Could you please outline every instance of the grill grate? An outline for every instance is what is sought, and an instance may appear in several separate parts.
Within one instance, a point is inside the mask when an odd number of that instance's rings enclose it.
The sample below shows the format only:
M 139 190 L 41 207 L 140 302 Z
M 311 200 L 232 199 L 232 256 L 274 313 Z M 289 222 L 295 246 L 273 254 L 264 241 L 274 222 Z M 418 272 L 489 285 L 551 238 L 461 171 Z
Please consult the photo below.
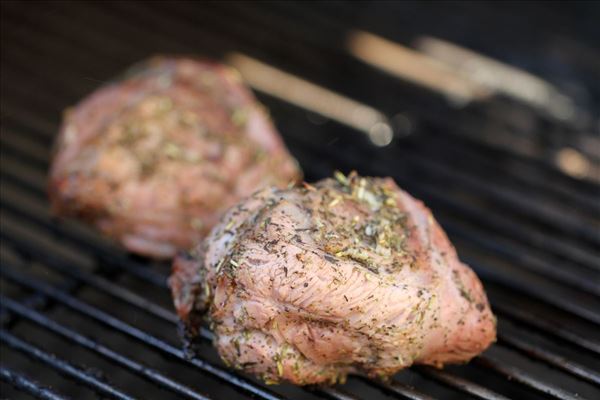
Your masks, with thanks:
M 37 398 L 95 398 L 95 394 L 118 399 L 155 397 L 166 398 L 198 399 L 248 396 L 261 399 L 312 398 L 350 399 L 379 397 L 418 399 L 470 397 L 484 399 L 527 398 L 596 398 L 600 392 L 600 342 L 597 334 L 600 323 L 600 283 L 599 186 L 561 174 L 543 157 L 527 157 L 488 143 L 476 132 L 503 132 L 512 137 L 532 137 L 536 132 L 504 128 L 493 110 L 517 110 L 501 99 L 457 112 L 436 96 L 361 65 L 342 50 L 343 34 L 352 27 L 377 30 L 370 18 L 364 18 L 365 5 L 319 3 L 308 9 L 295 3 L 235 4 L 204 3 L 199 10 L 189 3 L 37 3 L 35 14 L 22 3 L 2 3 L 1 232 L 1 325 L 3 397 L 25 393 Z M 499 321 L 498 343 L 467 366 L 437 370 L 426 367 L 413 367 L 386 383 L 353 376 L 346 385 L 329 388 L 268 387 L 254 379 L 224 368 L 209 345 L 211 333 L 204 329 L 201 334 L 207 352 L 190 361 L 179 347 L 166 281 L 169 266 L 126 255 L 89 230 L 74 223 L 55 221 L 49 213 L 45 193 L 45 176 L 50 158 L 48 150 L 58 127 L 60 111 L 133 62 L 157 52 L 201 52 L 219 58 L 229 50 L 238 50 L 379 108 L 388 115 L 405 109 L 417 127 L 413 135 L 382 149 L 368 145 L 363 135 L 338 124 L 312 125 L 303 110 L 261 93 L 260 98 L 273 112 L 289 146 L 311 180 L 327 176 L 335 168 L 356 169 L 365 174 L 393 176 L 398 183 L 429 204 L 464 258 L 482 278 Z M 544 129 L 552 136 L 578 138 L 587 134 L 528 110 L 537 130 Z M 401 42 L 417 29 L 388 33 Z M 373 86 L 368 88 L 355 80 L 357 75 Z M 540 148 L 540 137 L 527 138 Z
M 61 400 L 65 398 L 46 388 L 40 386 L 28 378 L 5 367 L 0 367 L 0 375 L 1 379 L 26 393 L 37 397 L 41 399 L 50 400 Z

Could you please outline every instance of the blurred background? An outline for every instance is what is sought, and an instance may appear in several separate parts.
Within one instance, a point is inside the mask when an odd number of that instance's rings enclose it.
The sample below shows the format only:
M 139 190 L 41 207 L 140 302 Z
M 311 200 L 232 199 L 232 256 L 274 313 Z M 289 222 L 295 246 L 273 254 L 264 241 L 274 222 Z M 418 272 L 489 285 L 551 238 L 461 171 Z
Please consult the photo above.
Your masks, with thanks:
M 246 398 L 485 398 L 600 398 L 600 22 L 600 2 L 378 2 L 342 1 L 312 2 L 1 2 L 1 238 L 2 275 L 1 398 L 60 396 L 79 398 Z M 234 65 L 269 111 L 282 136 L 310 181 L 329 176 L 334 169 L 394 177 L 399 185 L 427 203 L 449 235 L 460 255 L 481 276 L 499 322 L 499 342 L 470 364 L 441 371 L 421 367 L 402 372 L 385 384 L 355 377 L 335 389 L 270 387 L 224 367 L 206 340 L 204 358 L 189 363 L 181 352 L 165 280 L 170 266 L 130 256 L 79 224 L 55 221 L 48 212 L 44 186 L 53 142 L 64 110 L 141 59 L 162 53 L 200 55 Z

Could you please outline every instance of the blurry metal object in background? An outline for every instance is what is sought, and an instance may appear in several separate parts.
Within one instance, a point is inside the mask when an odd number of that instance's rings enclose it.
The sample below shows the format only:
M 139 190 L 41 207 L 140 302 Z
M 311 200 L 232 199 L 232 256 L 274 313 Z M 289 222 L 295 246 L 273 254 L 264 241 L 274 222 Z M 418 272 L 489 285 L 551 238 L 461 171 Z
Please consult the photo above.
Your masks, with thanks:
M 578 130 L 588 127 L 592 118 L 588 111 L 578 108 L 574 100 L 553 84 L 531 73 L 453 43 L 430 36 L 419 36 L 414 42 L 414 49 L 363 30 L 351 30 L 346 37 L 346 49 L 358 59 L 396 77 L 444 95 L 452 107 L 466 107 L 469 103 L 491 101 L 494 95 L 500 95 L 515 101 L 514 107 L 498 102 L 486 110 L 490 116 L 496 114 L 509 129 L 503 129 L 490 123 L 472 134 L 479 139 L 531 157 L 538 153 L 540 144 L 525 138 L 521 133 L 540 129 L 535 115 L 524 108 L 519 108 L 519 104 L 528 106 L 551 119 L 558 121 Z M 563 172 L 576 178 L 600 181 L 600 166 L 594 160 L 600 158 L 600 140 L 596 134 L 571 137 L 573 143 L 577 143 L 577 149 L 556 146 L 550 161 Z M 387 129 L 373 126 L 371 137 L 374 143 L 387 142 Z M 404 136 L 402 132 L 392 123 L 395 137 Z
M 356 57 L 391 74 L 446 95 L 451 103 L 458 106 L 466 104 L 474 100 L 484 99 L 495 93 L 501 93 L 536 107 L 554 117 L 561 120 L 570 121 L 576 117 L 575 107 L 572 99 L 560 92 L 555 86 L 532 74 L 446 41 L 428 36 L 420 37 L 415 44 L 416 50 L 410 48 L 365 31 L 352 31 L 348 37 L 348 49 Z
M 566 173 L 575 177 L 581 178 L 587 176 L 591 168 L 589 160 L 578 151 L 571 148 L 565 148 L 557 152 L 556 161 L 560 169 Z
M 374 144 L 378 146 L 386 146 L 393 140 L 393 132 L 386 116 L 378 110 L 308 81 L 274 67 L 241 53 L 231 53 L 226 56 L 226 61 L 239 70 L 245 80 L 252 88 L 313 112 L 334 120 L 338 122 L 366 133 Z
M 351 31 L 347 39 L 347 46 L 352 55 L 366 63 L 374 66 L 403 79 L 441 93 L 447 97 L 451 104 L 458 106 L 463 106 L 472 101 L 488 97 L 490 92 L 484 86 L 457 73 L 454 69 L 442 62 L 404 46 L 368 32 L 360 31 Z
M 534 106 L 560 120 L 571 121 L 576 117 L 575 106 L 573 100 L 559 91 L 555 86 L 532 74 L 460 46 L 441 39 L 425 36 L 416 40 L 415 47 L 425 54 L 446 65 L 466 79 L 486 87 L 494 92 L 498 92 Z

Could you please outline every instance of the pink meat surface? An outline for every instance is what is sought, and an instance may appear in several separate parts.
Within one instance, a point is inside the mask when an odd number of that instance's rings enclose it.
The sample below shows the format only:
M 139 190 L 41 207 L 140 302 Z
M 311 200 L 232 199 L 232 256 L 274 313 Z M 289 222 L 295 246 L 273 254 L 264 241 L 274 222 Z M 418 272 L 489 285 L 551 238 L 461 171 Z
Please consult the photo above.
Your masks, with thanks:
M 190 253 L 175 260 L 170 282 L 176 308 L 191 338 L 197 333 L 204 314 L 215 332 L 215 344 L 222 358 L 227 364 L 258 375 L 268 382 L 289 381 L 298 384 L 342 382 L 348 373 L 365 373 L 371 376 L 385 377 L 416 363 L 441 367 L 445 364 L 466 362 L 487 348 L 495 339 L 495 321 L 481 283 L 472 270 L 461 262 L 444 232 L 424 205 L 397 187 L 392 179 L 366 178 L 336 174 L 336 179 L 327 179 L 301 188 L 265 189 L 256 193 L 230 210 L 201 245 Z
M 157 57 L 146 62 L 127 78 L 98 89 L 66 114 L 57 142 L 55 155 L 50 174 L 49 194 L 55 214 L 80 217 L 121 243 L 130 251 L 157 258 L 172 257 L 178 249 L 187 249 L 205 235 L 227 209 L 259 188 L 270 185 L 283 186 L 300 178 L 299 167 L 287 150 L 264 109 L 243 85 L 236 71 L 220 64 L 187 58 L 171 58 Z

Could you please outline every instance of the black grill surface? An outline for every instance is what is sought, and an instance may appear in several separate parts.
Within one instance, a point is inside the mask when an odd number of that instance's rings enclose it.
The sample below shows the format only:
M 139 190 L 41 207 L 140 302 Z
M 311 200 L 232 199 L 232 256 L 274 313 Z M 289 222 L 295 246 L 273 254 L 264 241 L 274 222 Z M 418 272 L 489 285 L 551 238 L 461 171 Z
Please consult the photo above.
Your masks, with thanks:
M 1 331 L 1 398 L 86 399 L 256 398 L 409 399 L 600 398 L 600 196 L 597 175 L 600 96 L 598 3 L 513 3 L 500 5 L 486 3 L 240 2 L 181 3 L 81 2 L 3 2 L 1 26 Z M 203 330 L 204 346 L 200 357 L 189 360 L 181 349 L 167 285 L 169 266 L 129 255 L 85 227 L 71 221 L 56 221 L 49 212 L 44 186 L 53 142 L 63 110 L 134 63 L 156 53 L 201 54 L 221 60 L 233 50 L 375 108 L 392 121 L 402 119 L 389 146 L 377 147 L 361 132 L 258 90 L 257 95 L 269 109 L 284 138 L 311 181 L 327 176 L 335 169 L 370 175 L 388 175 L 430 206 L 462 256 L 482 278 L 498 320 L 498 342 L 467 365 L 440 369 L 412 367 L 385 383 L 352 376 L 346 384 L 330 388 L 270 386 L 225 367 L 210 344 L 211 332 Z M 460 106 L 435 92 L 372 67 L 349 54 L 345 46 L 347 34 L 353 29 L 370 32 L 409 47 L 419 35 L 433 36 L 467 47 L 535 74 L 552 83 L 573 99 L 577 117 L 566 121 L 547 111 L 501 94 Z M 555 160 L 567 147 L 586 159 L 588 174 L 578 178 L 564 173 Z

